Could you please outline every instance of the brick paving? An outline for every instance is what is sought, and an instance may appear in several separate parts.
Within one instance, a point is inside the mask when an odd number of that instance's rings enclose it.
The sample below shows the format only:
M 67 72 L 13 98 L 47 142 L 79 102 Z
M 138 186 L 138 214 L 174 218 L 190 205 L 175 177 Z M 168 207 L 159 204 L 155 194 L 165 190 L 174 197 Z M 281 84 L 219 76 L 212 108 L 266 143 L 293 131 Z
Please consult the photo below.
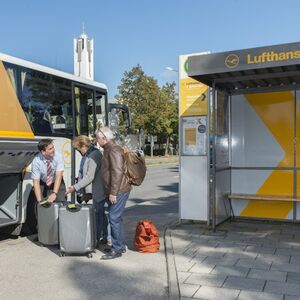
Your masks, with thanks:
M 198 299 L 225 300 L 229 299 L 246 300 L 287 300 L 300 299 L 300 225 L 296 224 L 241 221 L 236 221 L 225 223 L 218 227 L 216 232 L 209 231 L 205 225 L 183 224 L 168 230 L 172 241 L 175 265 L 177 272 L 177 280 L 181 299 Z

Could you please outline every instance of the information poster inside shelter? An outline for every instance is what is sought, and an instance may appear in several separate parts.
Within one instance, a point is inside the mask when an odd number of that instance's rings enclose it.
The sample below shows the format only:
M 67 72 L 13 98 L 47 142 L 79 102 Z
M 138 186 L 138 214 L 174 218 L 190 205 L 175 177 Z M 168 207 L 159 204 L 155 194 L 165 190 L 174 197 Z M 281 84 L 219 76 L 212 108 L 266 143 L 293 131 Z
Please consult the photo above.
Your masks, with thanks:
M 184 117 L 182 120 L 182 133 L 183 137 L 182 142 L 182 155 L 206 155 L 207 151 L 206 137 L 207 133 L 206 134 L 207 128 L 207 116 L 198 116 L 196 117 Z

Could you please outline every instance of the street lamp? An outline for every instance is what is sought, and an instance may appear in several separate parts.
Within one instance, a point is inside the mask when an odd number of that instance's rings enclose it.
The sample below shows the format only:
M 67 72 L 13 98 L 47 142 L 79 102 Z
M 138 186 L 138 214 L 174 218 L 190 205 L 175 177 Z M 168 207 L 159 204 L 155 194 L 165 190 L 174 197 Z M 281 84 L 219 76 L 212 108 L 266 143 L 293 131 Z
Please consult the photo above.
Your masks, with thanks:
M 178 73 L 178 70 L 175 69 L 171 67 L 168 66 L 164 68 L 167 69 L 165 70 L 172 71 Z

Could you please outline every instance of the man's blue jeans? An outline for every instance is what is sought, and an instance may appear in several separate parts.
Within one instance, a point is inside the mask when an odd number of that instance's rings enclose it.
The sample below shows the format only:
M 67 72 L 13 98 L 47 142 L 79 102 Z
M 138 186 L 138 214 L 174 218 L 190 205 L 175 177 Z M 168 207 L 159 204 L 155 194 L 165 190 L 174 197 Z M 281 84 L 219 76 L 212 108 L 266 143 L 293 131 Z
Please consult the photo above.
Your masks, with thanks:
M 129 196 L 130 192 L 125 192 L 127 193 L 121 193 L 117 195 L 117 202 L 114 204 L 109 203 L 109 219 L 111 228 L 112 244 L 112 249 L 116 251 L 116 252 L 120 252 L 125 249 L 125 242 L 124 235 L 123 220 L 122 216 L 125 208 L 126 202 Z
M 103 201 L 95 202 L 96 216 L 96 227 L 97 241 L 99 241 L 101 239 L 108 239 L 108 222 L 107 217 L 105 213 L 105 209 L 104 206 L 106 201 L 104 199 Z

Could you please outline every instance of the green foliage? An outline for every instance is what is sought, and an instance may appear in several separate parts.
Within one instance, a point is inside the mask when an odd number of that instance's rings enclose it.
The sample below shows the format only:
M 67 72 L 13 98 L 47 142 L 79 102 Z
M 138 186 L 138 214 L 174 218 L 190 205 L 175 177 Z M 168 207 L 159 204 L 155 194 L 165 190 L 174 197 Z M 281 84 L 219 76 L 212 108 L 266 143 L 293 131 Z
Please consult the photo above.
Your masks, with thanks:
M 126 104 L 130 110 L 132 118 L 132 126 L 134 130 L 140 130 L 143 128 L 146 135 L 157 135 L 159 139 L 165 141 L 172 135 L 177 135 L 178 131 L 178 102 L 177 95 L 175 91 L 176 86 L 175 82 L 165 84 L 161 89 L 156 80 L 152 77 L 145 74 L 140 65 L 138 65 L 130 70 L 125 72 L 120 86 L 118 87 L 119 93 L 116 97 L 117 101 L 120 103 Z

